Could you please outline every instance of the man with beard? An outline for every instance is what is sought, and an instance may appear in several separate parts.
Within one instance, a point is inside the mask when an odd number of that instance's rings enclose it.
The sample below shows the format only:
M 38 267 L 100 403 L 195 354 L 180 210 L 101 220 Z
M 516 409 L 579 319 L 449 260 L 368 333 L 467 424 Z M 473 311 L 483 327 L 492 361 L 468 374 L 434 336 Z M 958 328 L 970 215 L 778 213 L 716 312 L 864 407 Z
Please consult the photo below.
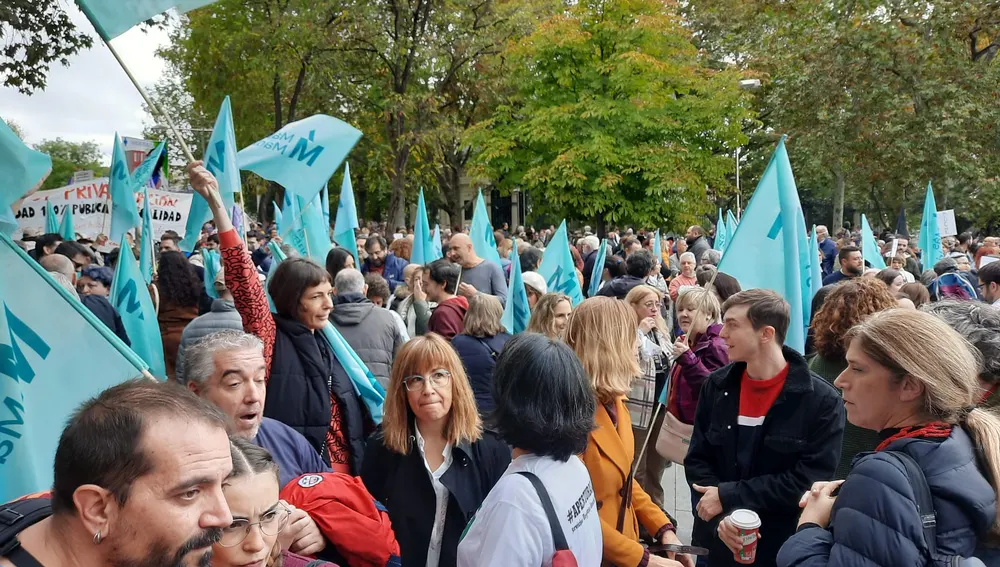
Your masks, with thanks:
M 689 251 L 693 253 L 695 257 L 696 265 L 700 263 L 704 252 L 712 248 L 705 237 L 705 231 L 700 225 L 694 225 L 689 227 L 686 233 L 685 238 Z
M 137 379 L 115 386 L 86 402 L 71 416 L 57 446 L 54 462 L 54 480 L 51 495 L 51 515 L 40 520 L 31 516 L 15 522 L 16 538 L 0 542 L 1 567 L 165 567 L 207 567 L 211 561 L 212 548 L 233 520 L 221 487 L 233 468 L 225 417 L 214 407 L 176 385 Z M 17 510 L 46 503 L 42 498 L 0 507 L 0 527 L 7 528 L 11 518 L 18 518 Z M 46 505 L 38 513 L 48 512 Z
M 362 274 L 374 273 L 380 275 L 389 283 L 390 291 L 395 291 L 396 286 L 404 281 L 403 269 L 408 265 L 407 261 L 387 251 L 386 240 L 380 236 L 375 235 L 368 238 L 365 242 L 364 248 L 368 257 L 363 261 L 361 269 Z
M 857 247 L 853 246 L 844 246 L 838 253 L 838 260 L 840 264 L 840 270 L 831 274 L 823 279 L 823 286 L 832 285 L 844 280 L 859 277 L 864 273 L 864 261 L 861 250 Z

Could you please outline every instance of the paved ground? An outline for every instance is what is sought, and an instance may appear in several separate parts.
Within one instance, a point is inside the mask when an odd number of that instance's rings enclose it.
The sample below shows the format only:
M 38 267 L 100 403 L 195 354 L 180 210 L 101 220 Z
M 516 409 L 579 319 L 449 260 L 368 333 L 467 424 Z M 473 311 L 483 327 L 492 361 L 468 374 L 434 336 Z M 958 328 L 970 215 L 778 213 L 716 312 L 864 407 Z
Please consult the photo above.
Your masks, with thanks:
M 691 493 L 686 481 L 683 466 L 674 464 L 665 470 L 662 480 L 664 491 L 664 508 L 679 522 L 678 535 L 682 542 L 690 544 L 693 519 L 691 505 Z

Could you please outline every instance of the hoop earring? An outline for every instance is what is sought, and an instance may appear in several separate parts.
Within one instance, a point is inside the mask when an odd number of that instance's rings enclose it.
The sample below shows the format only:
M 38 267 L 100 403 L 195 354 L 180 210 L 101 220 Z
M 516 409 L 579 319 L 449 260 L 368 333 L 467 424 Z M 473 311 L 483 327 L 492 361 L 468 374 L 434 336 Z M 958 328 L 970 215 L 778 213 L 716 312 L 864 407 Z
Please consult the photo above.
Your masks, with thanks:
M 95 545 L 99 545 L 101 543 L 102 539 L 101 533 L 102 532 L 98 531 L 94 534 L 93 542 Z

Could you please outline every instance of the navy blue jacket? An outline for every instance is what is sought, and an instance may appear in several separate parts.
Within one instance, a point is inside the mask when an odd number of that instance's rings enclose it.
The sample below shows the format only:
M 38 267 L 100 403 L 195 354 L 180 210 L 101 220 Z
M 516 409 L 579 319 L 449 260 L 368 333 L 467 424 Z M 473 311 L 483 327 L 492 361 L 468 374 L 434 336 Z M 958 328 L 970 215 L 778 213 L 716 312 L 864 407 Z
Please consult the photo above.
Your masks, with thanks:
M 498 357 L 507 342 L 512 338 L 510 334 L 502 332 L 495 336 L 481 338 L 463 334 L 456 335 L 452 340 L 452 344 L 464 366 L 477 403 L 480 415 L 487 415 L 495 409 L 495 401 L 492 394 L 492 377 L 496 362 L 493 352 Z
M 778 566 L 922 566 L 927 551 L 911 485 L 900 464 L 884 453 L 865 453 L 857 457 L 834 505 L 829 530 L 818 527 L 804 528 L 787 541 L 778 555 Z M 948 438 L 942 441 L 906 437 L 890 444 L 888 450 L 905 452 L 917 462 L 925 474 L 936 509 L 938 554 L 970 557 L 976 548 L 978 538 L 985 534 L 996 517 L 996 494 L 978 468 L 971 438 L 957 426 Z
M 398 257 L 391 253 L 388 253 L 384 261 L 384 268 L 381 276 L 388 282 L 391 292 L 395 291 L 397 285 L 404 282 L 404 278 L 403 274 L 404 268 L 408 265 L 408 261 Z M 371 267 L 370 260 L 366 259 L 362 265 L 361 272 L 367 275 Z

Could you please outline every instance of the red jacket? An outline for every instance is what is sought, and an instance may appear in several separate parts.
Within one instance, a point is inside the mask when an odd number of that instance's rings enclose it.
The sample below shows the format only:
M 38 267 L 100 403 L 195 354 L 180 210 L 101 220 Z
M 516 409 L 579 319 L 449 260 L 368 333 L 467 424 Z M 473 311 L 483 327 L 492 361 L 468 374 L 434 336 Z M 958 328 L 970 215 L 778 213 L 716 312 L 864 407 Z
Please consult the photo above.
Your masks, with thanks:
M 450 340 L 456 335 L 462 333 L 464 329 L 464 318 L 469 306 L 468 301 L 464 296 L 456 296 L 439 303 L 428 320 L 428 332 L 434 332 Z

